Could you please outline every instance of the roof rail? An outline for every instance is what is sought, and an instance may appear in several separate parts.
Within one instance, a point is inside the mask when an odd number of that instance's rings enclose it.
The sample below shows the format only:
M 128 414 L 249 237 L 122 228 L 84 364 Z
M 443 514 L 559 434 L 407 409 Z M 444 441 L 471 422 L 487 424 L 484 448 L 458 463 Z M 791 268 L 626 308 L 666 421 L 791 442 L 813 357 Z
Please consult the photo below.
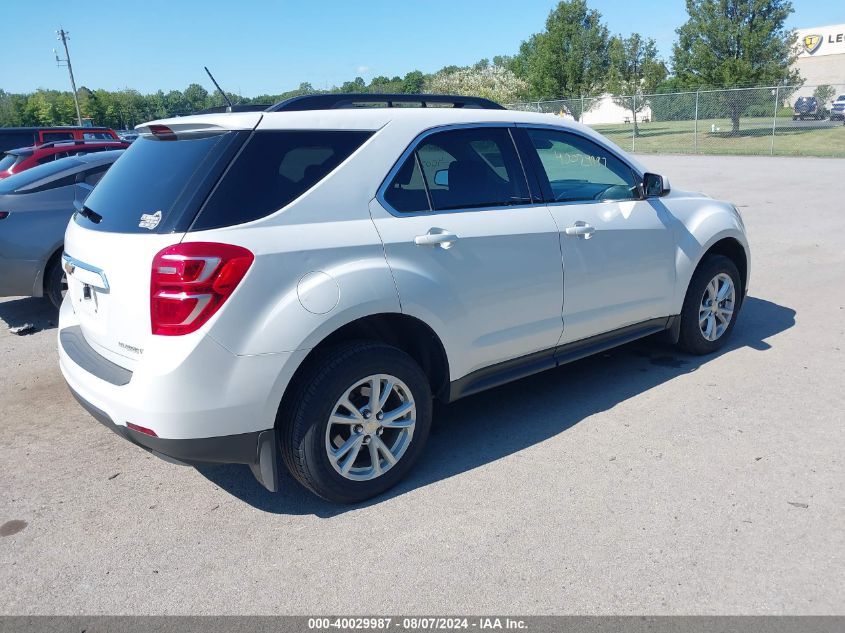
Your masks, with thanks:
M 429 104 L 447 104 L 455 108 L 470 108 L 504 110 L 504 107 L 490 100 L 479 97 L 448 95 L 424 94 L 388 94 L 329 93 L 325 94 L 312 94 L 293 97 L 267 108 L 266 112 L 321 110 L 379 106 L 385 103 L 388 108 L 396 107 L 396 104 L 419 104 L 419 107 L 425 107 Z
M 88 139 L 84 140 L 74 139 L 68 139 L 52 141 L 47 142 L 34 146 L 35 149 L 49 148 L 59 146 L 81 146 L 89 144 L 125 144 L 125 140 L 110 138 L 108 139 Z
M 245 112 L 266 111 L 270 106 L 267 104 L 235 104 L 230 107 L 225 105 L 211 107 L 191 113 L 192 115 L 237 112 Z

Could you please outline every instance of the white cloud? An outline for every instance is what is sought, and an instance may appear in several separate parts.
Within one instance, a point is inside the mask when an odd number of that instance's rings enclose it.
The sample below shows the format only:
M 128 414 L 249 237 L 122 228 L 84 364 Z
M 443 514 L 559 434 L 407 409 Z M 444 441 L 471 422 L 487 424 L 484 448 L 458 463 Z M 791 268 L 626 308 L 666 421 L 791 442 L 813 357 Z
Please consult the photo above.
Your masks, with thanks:
M 359 75 L 363 75 L 367 74 L 371 71 L 371 67 L 365 65 L 361 65 L 357 67 L 356 72 Z

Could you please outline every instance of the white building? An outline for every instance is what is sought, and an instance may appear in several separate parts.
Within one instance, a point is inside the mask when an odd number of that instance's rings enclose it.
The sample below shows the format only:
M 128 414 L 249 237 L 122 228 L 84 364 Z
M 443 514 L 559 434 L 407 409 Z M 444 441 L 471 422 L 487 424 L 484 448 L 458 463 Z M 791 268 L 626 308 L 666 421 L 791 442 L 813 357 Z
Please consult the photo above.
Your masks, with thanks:
M 816 86 L 826 84 L 836 87 L 837 94 L 845 94 L 845 23 L 818 27 L 797 29 L 798 58 L 795 65 L 804 82 L 804 87 L 796 92 L 793 98 L 812 95 Z

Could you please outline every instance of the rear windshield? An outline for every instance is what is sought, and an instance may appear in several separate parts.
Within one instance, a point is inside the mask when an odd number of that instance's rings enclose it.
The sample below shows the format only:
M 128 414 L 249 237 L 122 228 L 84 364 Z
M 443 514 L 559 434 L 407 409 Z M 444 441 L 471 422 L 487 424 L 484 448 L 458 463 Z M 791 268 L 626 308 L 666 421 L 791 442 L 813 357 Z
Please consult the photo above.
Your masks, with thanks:
M 81 164 L 79 160 L 73 157 L 69 157 L 41 165 L 37 166 L 0 180 L 0 194 L 6 194 L 15 193 L 26 187 L 30 186 L 37 181 L 60 175 Z
M 193 225 L 191 230 L 203 230 L 244 223 L 266 216 L 286 206 L 324 178 L 366 141 L 373 133 L 366 131 L 305 131 L 262 131 L 254 133 L 214 191 Z
M 8 154 L 4 154 L 0 160 L 0 171 L 4 171 L 7 170 L 21 160 L 20 155 Z
M 88 229 L 108 232 L 131 233 L 164 233 L 186 231 L 197 211 L 248 132 L 218 132 L 211 133 L 179 135 L 178 140 L 165 140 L 144 135 L 134 142 L 105 175 L 84 204 L 96 214 L 74 215 L 74 221 Z

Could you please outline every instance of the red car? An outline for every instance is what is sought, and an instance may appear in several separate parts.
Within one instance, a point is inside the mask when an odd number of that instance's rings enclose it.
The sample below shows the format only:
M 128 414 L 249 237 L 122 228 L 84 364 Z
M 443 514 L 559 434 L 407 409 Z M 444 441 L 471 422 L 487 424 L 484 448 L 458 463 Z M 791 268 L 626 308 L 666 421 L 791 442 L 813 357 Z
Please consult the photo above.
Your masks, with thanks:
M 103 151 L 128 148 L 129 144 L 122 141 L 80 141 L 55 141 L 32 147 L 28 147 L 6 151 L 0 158 L 0 179 L 19 173 L 33 167 L 74 155 Z
M 113 140 L 117 141 L 121 140 L 115 131 L 110 128 L 102 127 L 94 127 L 65 126 L 61 127 L 34 127 L 0 128 L 0 152 L 18 148 L 41 145 L 45 143 L 57 141 L 70 141 L 83 140 L 94 141 L 98 140 L 105 141 Z

